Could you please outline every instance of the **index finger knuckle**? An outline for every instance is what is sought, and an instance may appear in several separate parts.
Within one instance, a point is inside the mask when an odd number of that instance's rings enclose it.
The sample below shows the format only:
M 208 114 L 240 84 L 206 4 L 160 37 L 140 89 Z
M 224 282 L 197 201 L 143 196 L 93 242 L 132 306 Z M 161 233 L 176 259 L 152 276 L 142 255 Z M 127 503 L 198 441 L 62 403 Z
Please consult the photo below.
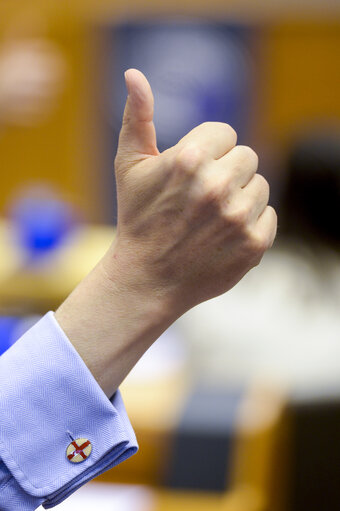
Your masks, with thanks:
M 174 164 L 175 168 L 182 171 L 187 173 L 191 173 L 204 163 L 206 159 L 207 155 L 206 151 L 197 144 L 191 143 L 182 147 L 177 153 L 174 158 Z

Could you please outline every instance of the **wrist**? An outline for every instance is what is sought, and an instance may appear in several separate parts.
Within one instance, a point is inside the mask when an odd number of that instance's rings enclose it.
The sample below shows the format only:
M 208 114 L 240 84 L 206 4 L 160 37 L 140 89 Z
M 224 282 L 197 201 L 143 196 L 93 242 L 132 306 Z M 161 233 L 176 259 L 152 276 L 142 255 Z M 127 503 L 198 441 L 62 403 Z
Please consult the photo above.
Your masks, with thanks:
M 163 323 L 172 323 L 185 311 L 181 311 L 178 300 L 174 297 L 175 293 L 171 287 L 159 281 L 154 274 L 155 273 L 148 263 L 143 264 L 139 256 L 133 249 L 120 251 L 115 240 L 98 265 L 98 270 L 102 275 L 104 285 L 108 293 L 114 296 L 119 296 L 130 307 L 134 306 L 143 311 L 157 322 Z
M 103 258 L 91 272 L 74 290 L 61 305 L 55 313 L 56 319 L 61 327 L 80 355 L 107 396 L 111 397 L 126 376 L 144 353 L 151 345 L 170 325 L 176 319 L 167 308 L 166 302 L 156 292 L 154 296 L 144 283 L 142 274 L 136 269 L 131 268 L 129 275 L 117 264 L 110 265 L 109 272 L 106 266 L 107 261 Z

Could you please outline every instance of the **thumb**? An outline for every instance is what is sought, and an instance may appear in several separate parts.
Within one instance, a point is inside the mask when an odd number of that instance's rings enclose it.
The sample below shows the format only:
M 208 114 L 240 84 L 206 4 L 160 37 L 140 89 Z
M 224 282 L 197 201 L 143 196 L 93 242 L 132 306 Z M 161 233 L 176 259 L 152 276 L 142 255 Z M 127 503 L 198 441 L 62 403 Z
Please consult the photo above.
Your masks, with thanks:
M 122 126 L 119 139 L 116 161 L 123 163 L 135 163 L 149 156 L 156 156 L 160 154 L 157 148 L 156 135 L 153 119 L 154 107 L 154 99 L 150 84 L 144 75 L 138 69 L 130 69 L 125 72 L 125 80 L 128 91 L 128 95 L 123 116 Z

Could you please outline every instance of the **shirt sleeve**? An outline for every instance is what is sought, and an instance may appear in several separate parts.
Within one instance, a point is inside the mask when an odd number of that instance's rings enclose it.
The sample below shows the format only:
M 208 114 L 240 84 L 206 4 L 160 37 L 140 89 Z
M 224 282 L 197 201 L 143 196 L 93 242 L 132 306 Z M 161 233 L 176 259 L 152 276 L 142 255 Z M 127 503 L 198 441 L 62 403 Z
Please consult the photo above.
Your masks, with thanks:
M 109 400 L 82 359 L 57 322 L 51 310 L 43 317 L 0 357 L 0 511 L 12 511 L 17 509 L 31 511 L 42 505 L 47 509 L 56 506 L 88 481 L 133 455 L 138 449 L 136 438 L 130 423 L 119 390 Z

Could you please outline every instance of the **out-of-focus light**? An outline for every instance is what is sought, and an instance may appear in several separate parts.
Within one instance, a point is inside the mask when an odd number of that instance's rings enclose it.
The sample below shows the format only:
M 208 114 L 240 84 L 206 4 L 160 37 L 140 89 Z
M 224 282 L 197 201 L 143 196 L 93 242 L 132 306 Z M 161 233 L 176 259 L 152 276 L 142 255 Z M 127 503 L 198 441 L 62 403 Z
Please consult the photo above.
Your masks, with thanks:
M 36 37 L 5 41 L 0 48 L 0 106 L 2 122 L 6 124 L 26 127 L 35 125 L 45 121 L 57 107 L 59 99 L 65 87 L 67 75 L 66 61 L 59 47 L 49 39 Z

